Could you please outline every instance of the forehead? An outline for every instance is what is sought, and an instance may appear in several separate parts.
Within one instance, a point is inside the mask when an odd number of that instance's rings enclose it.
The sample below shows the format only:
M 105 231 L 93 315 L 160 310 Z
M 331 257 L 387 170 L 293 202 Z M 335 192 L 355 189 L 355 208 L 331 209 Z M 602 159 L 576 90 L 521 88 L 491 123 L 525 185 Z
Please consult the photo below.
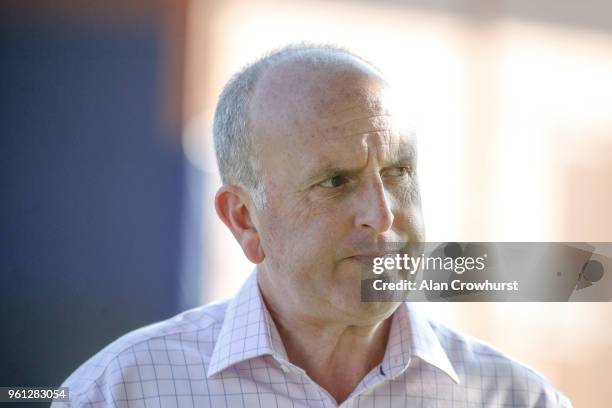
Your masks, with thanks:
M 355 164 L 350 161 L 366 161 L 371 149 L 375 149 L 379 159 L 389 161 L 397 159 L 401 156 L 414 156 L 414 134 L 413 129 L 402 124 L 400 118 L 392 112 L 376 107 L 368 107 L 362 106 L 348 109 L 338 114 L 320 118 L 312 126 L 302 129 L 302 133 L 296 132 L 292 138 L 288 138 L 282 144 L 287 150 L 298 153 L 299 161 L 305 161 L 306 165 L 331 164 L 338 162 L 346 162 L 346 165 Z
M 257 82 L 250 101 L 248 114 L 250 130 L 260 137 L 282 135 L 288 130 L 298 127 L 315 126 L 320 122 L 328 122 L 335 119 L 341 119 L 369 108 L 375 108 L 380 99 L 376 93 L 385 84 L 373 69 L 358 61 L 348 60 L 331 61 L 324 64 L 316 64 L 311 61 L 292 60 L 265 69 Z
M 413 154 L 411 126 L 403 122 L 401 108 L 390 89 L 376 73 L 353 66 L 340 65 L 317 70 L 298 66 L 276 72 L 272 70 L 262 77 L 250 103 L 249 126 L 262 161 L 262 167 L 277 171 L 283 167 L 291 167 L 294 174 L 298 170 L 305 170 L 322 165 L 338 164 L 349 165 L 351 160 L 362 161 L 368 146 L 377 145 L 386 155 Z

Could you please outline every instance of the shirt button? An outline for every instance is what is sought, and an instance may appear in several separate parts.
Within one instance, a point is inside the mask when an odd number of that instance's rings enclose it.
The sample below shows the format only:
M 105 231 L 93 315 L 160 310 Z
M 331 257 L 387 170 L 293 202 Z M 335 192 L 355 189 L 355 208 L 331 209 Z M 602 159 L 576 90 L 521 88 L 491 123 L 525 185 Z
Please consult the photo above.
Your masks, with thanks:
M 287 365 L 283 364 L 281 366 L 282 371 L 286 373 L 286 374 L 290 373 L 291 370 L 290 369 Z

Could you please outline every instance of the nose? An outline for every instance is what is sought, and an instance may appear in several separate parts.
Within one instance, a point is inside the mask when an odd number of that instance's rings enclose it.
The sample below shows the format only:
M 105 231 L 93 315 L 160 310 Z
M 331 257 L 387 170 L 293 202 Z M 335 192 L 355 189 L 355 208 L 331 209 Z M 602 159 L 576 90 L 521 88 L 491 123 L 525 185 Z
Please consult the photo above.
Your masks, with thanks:
M 373 230 L 377 233 L 382 233 L 390 229 L 393 224 L 394 218 L 391 205 L 391 201 L 387 196 L 381 177 L 378 173 L 376 176 L 371 178 L 363 187 L 357 197 L 359 209 L 356 216 L 356 223 L 358 228 L 368 228 Z

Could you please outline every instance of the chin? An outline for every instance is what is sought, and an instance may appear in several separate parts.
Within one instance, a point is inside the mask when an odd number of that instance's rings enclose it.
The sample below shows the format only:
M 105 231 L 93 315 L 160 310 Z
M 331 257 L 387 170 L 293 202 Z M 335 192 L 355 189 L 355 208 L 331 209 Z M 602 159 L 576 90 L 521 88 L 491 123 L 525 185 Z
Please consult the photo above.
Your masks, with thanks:
M 352 258 L 346 258 L 339 263 L 337 265 L 334 272 L 335 278 L 335 283 L 338 285 L 354 287 L 355 283 L 358 288 L 358 293 L 361 293 L 360 285 L 362 280 L 372 277 L 372 265 L 370 264 L 351 257 Z
M 363 325 L 374 324 L 384 320 L 390 316 L 395 311 L 400 302 L 362 302 L 360 294 L 360 286 L 358 290 L 354 290 L 349 294 L 345 292 L 341 294 L 337 294 L 335 303 L 345 316 L 347 320 L 356 325 Z
M 360 325 L 374 324 L 383 320 L 390 316 L 395 310 L 399 304 L 398 302 L 361 302 L 361 288 L 364 269 L 364 265 L 360 263 L 351 260 L 351 262 L 343 262 L 336 270 L 334 282 L 335 287 L 332 291 L 332 296 L 331 303 L 344 315 L 347 320 Z
M 362 317 L 366 324 L 373 324 L 384 320 L 390 316 L 397 308 L 399 304 L 398 302 L 362 302 L 359 315 Z

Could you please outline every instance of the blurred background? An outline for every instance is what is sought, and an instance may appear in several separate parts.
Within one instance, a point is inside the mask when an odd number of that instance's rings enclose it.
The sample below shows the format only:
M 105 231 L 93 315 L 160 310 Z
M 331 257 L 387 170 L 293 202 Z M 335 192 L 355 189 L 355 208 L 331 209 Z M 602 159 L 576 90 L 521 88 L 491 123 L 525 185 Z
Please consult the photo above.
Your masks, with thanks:
M 416 122 L 419 138 L 419 169 L 428 241 L 612 241 L 612 18 L 612 4 L 604 0 L 471 0 L 251 1 L 158 0 L 56 1 L 2 0 L 0 4 L 0 106 L 1 112 L 0 289 L 0 385 L 57 385 L 81 363 L 121 334 L 200 304 L 232 296 L 253 268 L 215 215 L 212 201 L 219 182 L 211 139 L 211 122 L 217 96 L 232 73 L 265 52 L 291 42 L 307 41 L 340 44 L 375 63 L 406 96 L 406 113 Z M 612 307 L 610 303 L 419 304 L 427 314 L 485 341 L 542 372 L 579 407 L 612 407 Z

